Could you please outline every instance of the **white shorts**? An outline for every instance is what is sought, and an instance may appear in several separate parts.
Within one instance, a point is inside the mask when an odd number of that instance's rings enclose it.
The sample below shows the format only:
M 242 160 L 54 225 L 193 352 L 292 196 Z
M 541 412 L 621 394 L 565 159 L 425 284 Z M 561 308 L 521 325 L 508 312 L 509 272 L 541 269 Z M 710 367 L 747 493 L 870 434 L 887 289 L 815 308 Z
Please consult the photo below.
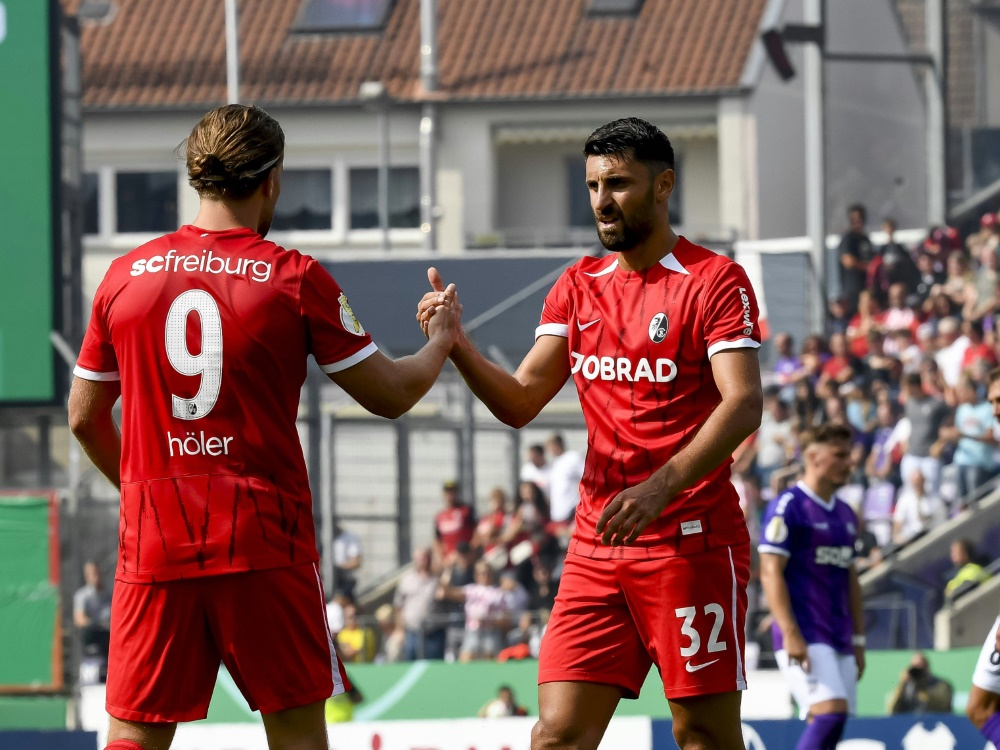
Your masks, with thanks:
M 996 650 L 996 640 L 997 630 L 1000 625 L 1000 617 L 998 617 L 985 641 L 975 668 L 972 681 L 975 686 L 992 693 L 1000 695 L 1000 654 Z
M 800 718 L 805 719 L 812 705 L 829 700 L 847 700 L 849 713 L 854 714 L 856 710 L 857 676 L 857 667 L 854 655 L 842 655 L 826 644 L 808 644 L 807 649 L 810 665 L 810 672 L 806 672 L 799 663 L 789 664 L 789 659 L 786 651 L 780 649 L 775 655 L 779 668 L 786 679 L 793 697 L 800 708 Z

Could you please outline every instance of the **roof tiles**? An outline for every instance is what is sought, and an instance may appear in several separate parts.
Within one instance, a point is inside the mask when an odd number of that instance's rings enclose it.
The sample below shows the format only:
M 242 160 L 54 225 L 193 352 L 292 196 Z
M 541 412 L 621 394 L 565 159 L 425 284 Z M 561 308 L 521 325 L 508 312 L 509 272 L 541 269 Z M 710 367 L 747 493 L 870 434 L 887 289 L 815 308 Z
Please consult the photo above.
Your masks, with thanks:
M 712 94 L 737 88 L 767 0 L 645 0 L 636 16 L 589 16 L 586 0 L 438 0 L 438 54 L 440 94 L 445 100 L 502 100 Z M 241 88 L 244 99 L 268 104 L 331 104 L 356 101 L 360 84 L 367 80 L 381 80 L 395 99 L 419 101 L 423 95 L 419 74 L 420 0 L 396 0 L 385 27 L 378 32 L 309 34 L 292 32 L 303 0 L 240 0 Z M 119 10 L 111 24 L 85 26 L 82 39 L 85 106 L 91 109 L 161 109 L 211 106 L 226 100 L 224 4 L 219 0 L 118 0 Z M 79 0 L 63 0 L 64 7 L 72 13 Z

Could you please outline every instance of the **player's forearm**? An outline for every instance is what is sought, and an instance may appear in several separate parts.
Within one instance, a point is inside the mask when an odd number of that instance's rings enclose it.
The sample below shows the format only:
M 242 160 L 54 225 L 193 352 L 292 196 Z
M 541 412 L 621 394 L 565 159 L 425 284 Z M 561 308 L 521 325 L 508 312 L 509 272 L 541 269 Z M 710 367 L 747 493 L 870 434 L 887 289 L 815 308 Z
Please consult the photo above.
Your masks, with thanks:
M 692 485 L 732 456 L 741 443 L 761 425 L 761 402 L 755 395 L 729 401 L 724 400 L 707 419 L 688 444 L 655 473 L 654 477 L 662 483 L 668 495 L 672 496 Z
M 849 571 L 849 604 L 851 613 L 853 630 L 853 635 L 864 635 L 865 631 L 862 590 L 860 585 L 858 573 L 856 568 L 852 566 Z
M 450 358 L 475 396 L 503 423 L 516 428 L 522 427 L 536 417 L 539 410 L 533 406 L 525 386 L 502 368 L 486 359 L 474 346 L 463 333 L 451 352 Z
M 439 376 L 448 355 L 448 343 L 442 338 L 432 337 L 418 353 L 393 361 L 394 381 L 391 391 L 394 395 L 390 403 L 385 404 L 379 415 L 394 419 L 409 411 L 430 389 Z
M 776 561 L 769 563 L 764 559 L 761 563 L 760 579 L 770 610 L 782 633 L 786 637 L 800 630 L 792 608 L 789 592 L 783 574 Z
M 83 420 L 71 420 L 71 429 L 84 451 L 94 465 L 116 488 L 120 490 L 121 480 L 120 474 L 121 466 L 121 434 L 110 412 Z

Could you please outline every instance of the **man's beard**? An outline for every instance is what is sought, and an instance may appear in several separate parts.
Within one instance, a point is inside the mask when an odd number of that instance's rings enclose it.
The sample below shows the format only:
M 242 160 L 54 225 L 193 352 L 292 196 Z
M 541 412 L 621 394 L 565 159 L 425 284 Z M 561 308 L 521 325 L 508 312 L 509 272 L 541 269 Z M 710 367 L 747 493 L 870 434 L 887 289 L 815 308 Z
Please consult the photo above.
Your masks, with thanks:
M 621 217 L 621 225 L 610 229 L 598 229 L 598 236 L 603 246 L 608 250 L 614 252 L 625 252 L 633 249 L 650 235 L 652 227 L 649 221 L 634 221 L 630 223 Z

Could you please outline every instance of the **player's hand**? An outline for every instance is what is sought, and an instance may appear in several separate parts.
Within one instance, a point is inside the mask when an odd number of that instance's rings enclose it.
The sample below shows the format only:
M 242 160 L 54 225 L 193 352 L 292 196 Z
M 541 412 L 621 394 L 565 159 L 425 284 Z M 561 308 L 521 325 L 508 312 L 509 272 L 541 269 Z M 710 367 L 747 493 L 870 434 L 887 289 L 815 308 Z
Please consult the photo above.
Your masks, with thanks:
M 810 672 L 811 667 L 808 654 L 807 644 L 800 631 L 797 628 L 784 635 L 784 648 L 789 658 L 789 663 L 796 663 L 800 664 L 805 672 Z
M 650 523 L 659 517 L 671 496 L 665 489 L 662 482 L 652 477 L 645 481 L 618 494 L 605 508 L 596 526 L 597 533 L 602 535 L 601 540 L 603 545 L 617 546 L 634 544 L 641 533 Z
M 458 302 L 454 284 L 450 284 L 438 297 L 438 300 L 431 309 L 430 316 L 426 326 L 425 333 L 430 340 L 438 337 L 445 337 L 450 349 L 454 344 L 461 330 L 461 306 Z
M 863 676 L 866 666 L 866 656 L 865 647 L 861 646 L 854 646 L 854 652 L 857 670 L 857 679 L 860 680 Z
M 454 284 L 445 287 L 437 268 L 431 267 L 428 270 L 428 279 L 433 290 L 425 294 L 418 304 L 416 316 L 417 321 L 426 336 L 430 337 L 430 322 L 437 309 L 447 302 L 461 314 L 461 306 L 458 300 L 457 290 Z

